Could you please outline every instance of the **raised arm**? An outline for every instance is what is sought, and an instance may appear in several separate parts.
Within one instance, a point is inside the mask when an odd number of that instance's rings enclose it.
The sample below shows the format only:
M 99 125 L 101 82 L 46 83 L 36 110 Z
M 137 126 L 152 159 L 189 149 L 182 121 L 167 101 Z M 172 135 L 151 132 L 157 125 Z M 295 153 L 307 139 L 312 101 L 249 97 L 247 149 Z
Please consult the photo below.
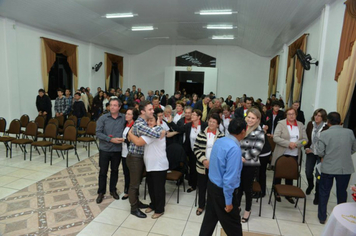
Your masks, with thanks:
M 132 142 L 137 146 L 142 146 L 146 145 L 146 144 L 145 140 L 141 137 L 138 137 L 133 134 L 131 128 L 130 131 L 128 133 L 128 137 L 129 137 L 131 142 Z

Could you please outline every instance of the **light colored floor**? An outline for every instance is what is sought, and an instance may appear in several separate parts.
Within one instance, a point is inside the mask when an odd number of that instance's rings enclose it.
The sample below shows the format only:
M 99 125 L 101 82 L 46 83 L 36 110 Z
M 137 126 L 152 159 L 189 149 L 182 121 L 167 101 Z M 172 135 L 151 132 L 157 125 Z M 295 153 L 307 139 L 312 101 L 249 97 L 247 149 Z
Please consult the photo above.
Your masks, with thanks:
M 152 213 L 148 214 L 148 218 L 144 219 L 140 219 L 134 216 L 130 215 L 130 208 L 128 200 L 118 200 L 114 201 L 105 209 L 90 223 L 81 231 L 79 235 L 115 235 L 126 236 L 133 235 L 137 236 L 144 235 L 167 235 L 171 236 L 176 235 L 185 235 L 189 236 L 198 235 L 204 215 L 196 216 L 196 207 L 194 206 L 195 192 L 187 193 L 180 189 L 180 203 L 177 205 L 177 186 L 172 182 L 167 182 L 166 187 L 166 198 L 167 204 L 165 208 L 165 214 L 160 218 L 156 220 L 150 219 Z M 272 206 L 268 204 L 268 197 L 263 198 L 262 212 L 262 216 L 258 218 L 258 211 L 259 203 L 253 201 L 252 210 L 252 214 L 248 223 L 242 224 L 244 231 L 254 232 L 275 235 L 320 235 L 323 229 L 323 225 L 318 222 L 317 213 L 317 206 L 312 205 L 313 195 L 309 195 L 307 199 L 306 224 L 302 223 L 303 200 L 300 200 L 297 208 L 282 198 L 282 202 L 277 204 L 276 219 L 272 219 Z M 19 149 L 15 150 L 12 159 L 5 157 L 5 149 L 3 145 L 0 148 L 0 199 L 3 198 L 66 168 L 66 162 L 61 158 L 55 157 L 53 165 L 49 166 L 49 158 L 47 158 L 47 164 L 43 163 L 43 155 L 34 154 L 33 160 L 23 160 L 23 156 Z M 336 196 L 331 194 L 328 206 L 328 211 L 330 214 L 336 203 Z M 87 157 L 87 152 L 80 146 L 78 152 L 82 160 Z M 70 153 L 70 159 L 69 166 L 78 162 L 72 151 Z M 268 192 L 271 185 L 272 171 L 268 171 Z M 305 191 L 306 185 L 304 173 L 302 171 L 302 187 Z M 220 235 L 221 227 L 218 223 L 214 235 Z M 92 147 L 92 155 L 96 154 L 94 145 Z M 143 199 L 143 186 L 141 186 L 141 196 Z M 147 195 L 147 199 L 142 201 L 146 203 L 150 203 Z M 122 185 L 122 180 L 118 183 Z M 121 189 L 123 186 L 117 186 Z

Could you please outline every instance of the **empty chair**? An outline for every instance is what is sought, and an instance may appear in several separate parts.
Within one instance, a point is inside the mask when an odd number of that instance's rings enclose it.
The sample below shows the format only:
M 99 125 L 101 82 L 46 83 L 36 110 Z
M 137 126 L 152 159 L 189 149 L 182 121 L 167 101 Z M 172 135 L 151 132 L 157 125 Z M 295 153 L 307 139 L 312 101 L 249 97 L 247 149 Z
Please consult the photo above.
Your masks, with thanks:
M 6 120 L 2 117 L 0 117 L 0 133 L 3 133 L 3 137 L 5 135 L 6 125 Z
M 37 124 L 33 122 L 29 122 L 26 127 L 26 129 L 23 134 L 24 136 L 24 138 L 20 139 L 15 139 L 11 141 L 10 150 L 10 158 L 12 158 L 12 144 L 17 144 L 21 147 L 24 154 L 24 160 L 26 160 L 26 153 L 27 153 L 26 149 L 26 145 L 29 144 L 33 143 L 37 136 Z
M 41 147 L 45 149 L 43 149 L 44 155 L 44 161 L 46 164 L 46 148 L 49 147 L 49 148 L 53 146 L 53 141 L 56 139 L 57 135 L 57 126 L 54 124 L 48 124 L 46 127 L 44 134 L 44 138 L 47 139 L 48 139 L 48 141 L 44 140 L 42 141 L 38 141 L 31 143 L 30 156 L 30 162 L 32 159 L 32 147 Z
M 3 142 L 5 146 L 6 150 L 6 157 L 8 157 L 8 153 L 9 149 L 11 154 L 11 146 L 9 146 L 9 142 L 10 142 L 20 137 L 21 131 L 21 125 L 19 120 L 17 119 L 15 119 L 11 121 L 9 129 L 6 131 L 4 132 L 8 135 L 6 136 L 0 137 L 0 142 Z M 15 137 L 11 137 L 10 134 L 15 135 Z M 4 120 L 1 122 L 4 122 L 5 118 Z M 6 126 L 6 121 L 5 124 Z
M 48 124 L 53 123 L 51 124 L 55 124 L 58 128 L 59 125 L 59 123 L 58 119 L 52 118 L 48 121 Z
M 25 114 L 21 116 L 20 119 L 21 128 L 26 128 L 28 123 L 29 123 L 30 120 L 28 115 L 26 114 Z
M 89 143 L 88 144 L 88 157 L 90 157 L 90 143 L 94 142 L 96 145 L 99 150 L 99 148 L 97 142 L 94 136 L 95 136 L 96 132 L 96 122 L 94 121 L 90 121 L 88 125 L 87 124 L 86 132 L 84 137 L 80 137 L 76 140 L 79 142 Z
M 275 168 L 273 180 L 276 178 L 282 178 L 287 179 L 298 180 L 299 176 L 298 164 L 296 160 L 292 157 L 281 156 L 276 160 L 275 164 Z M 290 185 L 276 184 L 272 184 L 272 187 L 269 199 L 269 203 L 270 205 L 272 194 L 275 193 L 274 196 L 273 216 L 273 220 L 275 216 L 276 202 L 276 195 L 282 196 L 293 197 L 297 199 L 295 205 L 295 209 L 297 206 L 299 198 L 304 198 L 303 222 L 304 223 L 305 221 L 306 196 L 300 187 Z
M 78 118 L 74 115 L 70 115 L 68 118 L 68 120 L 73 120 L 74 122 L 74 126 L 77 127 Z
M 54 118 L 57 119 L 59 123 L 58 128 L 62 128 L 64 124 L 64 116 L 58 116 Z
M 79 127 L 78 134 L 79 136 L 87 134 L 86 133 L 86 129 L 90 121 L 90 118 L 88 117 L 82 117 L 80 122 Z
M 65 129 L 69 126 L 75 126 L 75 124 L 73 120 L 66 120 L 63 126 L 63 129 L 59 128 L 58 131 L 59 134 L 63 134 Z M 62 137 L 58 138 L 61 139 L 61 138 Z
M 39 134 L 43 133 L 44 131 L 45 121 L 45 117 L 43 116 L 37 116 L 35 120 L 35 122 L 37 125 L 38 129 L 42 129 L 42 132 L 40 131 L 38 131 L 38 135 Z
M 51 152 L 50 163 L 52 166 L 52 162 L 53 150 L 66 151 L 67 151 L 66 158 L 66 166 L 68 167 L 68 151 L 74 149 L 75 153 L 77 156 L 78 161 L 80 161 L 79 157 L 77 153 L 76 145 L 77 141 L 77 130 L 75 126 L 71 125 L 65 128 L 63 137 L 62 142 L 61 144 L 57 144 L 52 146 Z M 69 144 L 64 143 L 65 141 L 70 142 Z

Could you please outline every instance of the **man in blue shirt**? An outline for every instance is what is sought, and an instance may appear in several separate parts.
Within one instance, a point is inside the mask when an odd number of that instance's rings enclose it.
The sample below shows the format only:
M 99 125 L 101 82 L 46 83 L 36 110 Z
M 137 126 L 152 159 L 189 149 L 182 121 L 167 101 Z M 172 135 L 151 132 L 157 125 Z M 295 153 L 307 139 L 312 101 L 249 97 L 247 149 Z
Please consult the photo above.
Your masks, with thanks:
M 226 234 L 237 236 L 242 235 L 242 229 L 239 209 L 236 200 L 237 190 L 240 184 L 240 178 L 242 167 L 242 162 L 240 145 L 240 141 L 245 137 L 246 131 L 246 125 L 244 120 L 240 118 L 231 120 L 228 129 L 230 135 L 219 139 L 214 143 L 210 158 L 209 172 L 208 193 L 206 211 L 200 231 L 200 236 L 208 236 L 212 235 L 218 221 L 219 221 Z

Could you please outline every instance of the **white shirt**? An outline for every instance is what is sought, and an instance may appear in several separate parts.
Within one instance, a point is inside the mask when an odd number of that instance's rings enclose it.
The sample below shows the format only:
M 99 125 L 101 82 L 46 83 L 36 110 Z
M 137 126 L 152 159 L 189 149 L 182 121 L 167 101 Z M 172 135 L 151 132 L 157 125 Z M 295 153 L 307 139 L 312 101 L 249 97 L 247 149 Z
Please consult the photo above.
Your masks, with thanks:
M 122 144 L 122 157 L 125 158 L 127 157 L 128 152 L 128 148 L 126 143 L 124 141 Z M 130 128 L 131 127 L 125 127 L 124 132 L 123 130 L 123 135 L 122 137 L 126 139 L 127 137 L 128 132 Z
M 208 161 L 209 159 L 210 161 L 210 157 L 213 146 L 215 139 L 216 134 L 215 136 L 214 134 L 210 132 L 210 133 L 207 134 L 207 139 L 206 150 L 205 155 Z
M 222 116 L 222 121 L 219 126 L 220 131 L 224 133 L 226 135 L 228 135 L 229 134 L 228 129 L 229 124 L 231 120 L 230 118 L 225 118 L 223 114 Z
M 196 128 L 191 127 L 193 128 L 191 128 L 190 137 L 191 146 L 191 150 L 194 150 L 194 145 L 198 134 L 201 130 L 201 125 L 197 125 L 199 126 Z
M 153 171 L 161 171 L 168 170 L 169 166 L 169 165 L 166 153 L 166 139 L 164 138 L 160 139 L 152 138 L 145 136 L 141 136 L 146 143 L 146 144 L 144 148 L 144 162 L 146 167 L 146 171 L 148 172 Z
M 297 142 L 299 139 L 299 130 L 298 126 L 292 126 L 292 129 L 290 125 L 287 125 L 287 128 L 289 132 L 290 136 L 290 142 Z M 289 148 L 288 147 L 284 153 L 285 155 L 298 156 L 298 152 L 299 148 L 291 149 Z
M 162 121 L 162 124 L 160 125 L 165 131 L 169 131 L 170 129 L 166 122 Z
M 179 115 L 177 112 L 173 119 L 173 121 L 176 125 L 177 123 L 181 118 L 183 114 L 183 112 Z

